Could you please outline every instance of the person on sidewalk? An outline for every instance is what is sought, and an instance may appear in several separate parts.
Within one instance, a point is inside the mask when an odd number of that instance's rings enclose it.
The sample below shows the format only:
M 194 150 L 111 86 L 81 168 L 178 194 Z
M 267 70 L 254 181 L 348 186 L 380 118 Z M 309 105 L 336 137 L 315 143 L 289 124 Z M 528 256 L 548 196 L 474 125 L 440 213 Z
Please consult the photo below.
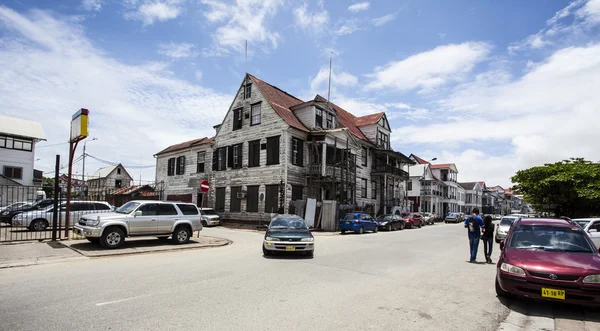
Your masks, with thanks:
M 484 248 L 484 252 L 487 263 L 491 264 L 492 262 L 491 257 L 493 245 L 494 237 L 494 232 L 495 226 L 492 221 L 492 217 L 489 215 L 484 216 L 484 224 L 483 233 L 481 239 L 483 240 Z
M 479 244 L 479 241 L 481 237 L 481 231 L 484 226 L 483 219 L 479 216 L 479 212 L 478 208 L 474 208 L 471 216 L 465 219 L 464 225 L 468 230 L 468 234 L 470 249 L 470 258 L 469 262 L 475 263 Z

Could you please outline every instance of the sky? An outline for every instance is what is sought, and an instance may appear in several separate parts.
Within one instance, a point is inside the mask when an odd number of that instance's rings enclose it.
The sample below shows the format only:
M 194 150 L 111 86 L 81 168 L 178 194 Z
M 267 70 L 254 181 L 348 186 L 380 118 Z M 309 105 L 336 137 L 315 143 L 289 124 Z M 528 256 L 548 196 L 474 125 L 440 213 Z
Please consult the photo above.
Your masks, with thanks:
M 0 13 L 0 114 L 42 122 L 48 140 L 37 144 L 35 169 L 52 172 L 57 154 L 61 154 L 61 165 L 67 165 L 69 125 L 72 114 L 82 107 L 90 110 L 90 130 L 86 152 L 98 159 L 125 165 L 135 180 L 154 181 L 154 154 L 170 145 L 215 134 L 213 126 L 222 122 L 246 71 L 304 100 L 327 94 L 329 62 L 332 58 L 331 100 L 357 116 L 385 111 L 392 127 L 391 146 L 402 153 L 457 165 L 460 182 L 485 181 L 487 185 L 511 186 L 510 178 L 517 170 L 578 156 L 600 162 L 600 91 L 600 0 L 472 1 L 435 1 L 157 0 L 1 0 Z M 88 156 L 84 171 L 90 175 L 105 164 Z M 74 173 L 82 173 L 82 161 L 74 165 Z M 75 153 L 75 159 L 83 153 L 81 143 Z

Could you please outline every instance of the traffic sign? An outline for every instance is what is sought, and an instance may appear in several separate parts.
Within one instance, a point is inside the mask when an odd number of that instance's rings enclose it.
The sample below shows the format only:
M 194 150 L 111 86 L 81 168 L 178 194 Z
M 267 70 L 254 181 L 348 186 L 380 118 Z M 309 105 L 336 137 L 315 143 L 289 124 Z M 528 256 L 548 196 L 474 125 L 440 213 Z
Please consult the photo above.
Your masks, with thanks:
M 200 187 L 201 191 L 205 193 L 209 191 L 210 186 L 208 181 L 207 180 L 203 180 L 200 185 Z

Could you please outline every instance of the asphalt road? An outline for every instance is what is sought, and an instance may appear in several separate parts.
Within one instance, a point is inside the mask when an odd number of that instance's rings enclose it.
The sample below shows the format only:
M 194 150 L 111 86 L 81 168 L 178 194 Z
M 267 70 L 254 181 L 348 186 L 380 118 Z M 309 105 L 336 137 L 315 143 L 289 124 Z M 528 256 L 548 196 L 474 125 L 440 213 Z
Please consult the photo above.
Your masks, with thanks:
M 232 239 L 234 243 L 226 247 L 106 258 L 31 267 L 0 270 L 0 330 L 167 330 L 182 329 L 207 330 L 496 330 L 509 313 L 510 302 L 502 302 L 496 298 L 494 287 L 495 265 L 468 264 L 468 245 L 466 230 L 459 224 L 438 224 L 420 229 L 359 235 L 317 235 L 315 258 L 263 258 L 261 251 L 262 233 L 215 228 L 205 229 L 202 234 Z M 496 245 L 494 260 L 499 256 Z

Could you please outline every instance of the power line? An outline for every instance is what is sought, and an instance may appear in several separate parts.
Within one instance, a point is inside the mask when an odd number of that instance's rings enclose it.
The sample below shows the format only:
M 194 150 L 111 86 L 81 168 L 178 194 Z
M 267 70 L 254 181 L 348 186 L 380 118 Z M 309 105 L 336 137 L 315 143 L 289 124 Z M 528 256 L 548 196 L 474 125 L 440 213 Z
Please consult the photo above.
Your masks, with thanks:
M 119 164 L 118 162 L 113 162 L 102 159 L 86 153 L 85 155 L 93 159 L 102 163 L 110 165 L 115 166 Z M 133 169 L 153 168 L 157 165 L 140 166 L 142 165 L 123 165 L 123 167 Z
M 36 146 L 36 149 L 55 146 L 66 144 L 69 144 L 69 142 L 64 142 L 62 143 L 52 144 L 50 145 Z
M 81 156 L 74 160 L 73 161 L 73 165 L 81 161 L 84 158 Z M 68 168 L 68 164 L 60 167 L 59 170 L 61 170 L 67 168 Z M 44 174 L 48 174 L 56 172 L 53 170 L 51 171 L 44 172 Z

